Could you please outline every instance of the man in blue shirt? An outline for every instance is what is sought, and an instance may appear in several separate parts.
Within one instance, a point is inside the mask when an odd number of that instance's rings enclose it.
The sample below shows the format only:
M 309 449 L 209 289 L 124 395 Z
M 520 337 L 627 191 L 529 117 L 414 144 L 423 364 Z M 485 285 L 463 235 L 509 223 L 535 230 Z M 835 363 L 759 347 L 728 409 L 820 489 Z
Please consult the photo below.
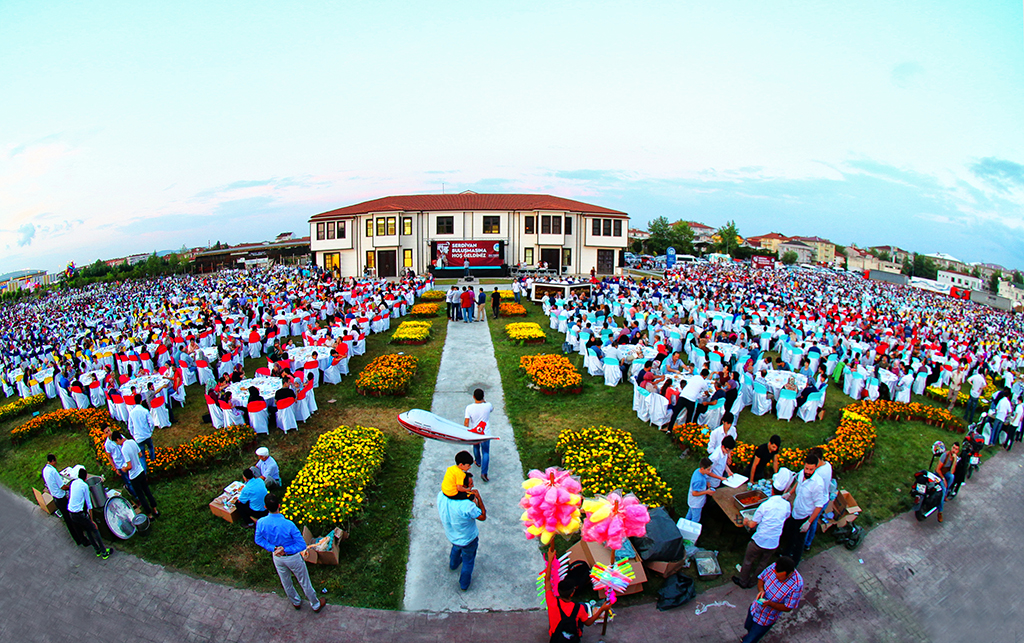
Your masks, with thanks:
M 268 515 L 257 522 L 255 537 L 255 543 L 273 554 L 273 559 L 275 567 L 287 596 L 296 610 L 301 608 L 301 598 L 295 589 L 292 580 L 293 575 L 302 588 L 314 612 L 319 613 L 326 604 L 325 600 L 319 599 L 310 581 L 306 564 L 301 555 L 308 547 L 295 524 L 280 514 L 280 502 L 273 494 L 267 494 L 264 500 Z
M 459 500 L 452 499 L 439 492 L 437 500 L 439 515 L 447 537 L 452 545 L 449 562 L 450 570 L 456 570 L 461 563 L 460 588 L 464 591 L 469 590 L 479 541 L 479 533 L 476 521 L 486 521 L 486 512 L 484 504 L 478 491 L 471 499 Z
M 246 527 L 255 527 L 255 520 L 267 515 L 265 504 L 265 498 L 268 493 L 264 482 L 261 478 L 256 478 L 250 468 L 246 468 L 241 472 L 245 483 L 238 497 L 236 505 L 239 522 Z

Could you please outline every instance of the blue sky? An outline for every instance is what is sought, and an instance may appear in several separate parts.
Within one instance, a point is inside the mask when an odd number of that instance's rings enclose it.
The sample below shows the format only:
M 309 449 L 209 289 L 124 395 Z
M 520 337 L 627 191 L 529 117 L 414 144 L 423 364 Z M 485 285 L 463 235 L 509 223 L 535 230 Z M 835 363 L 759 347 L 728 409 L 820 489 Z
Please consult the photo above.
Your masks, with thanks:
M 883 244 L 1024 268 L 1024 56 L 1021 2 L 649 2 L 245 3 L 46 2 L 0 0 L 0 273 L 23 268 L 60 269 L 64 264 L 214 242 L 259 241 L 286 230 L 308 235 L 308 216 L 382 195 L 467 190 L 553 193 L 627 211 L 641 229 L 655 216 L 696 220 L 715 226 L 733 218 L 745 236 L 773 231 L 827 237 L 838 243 Z

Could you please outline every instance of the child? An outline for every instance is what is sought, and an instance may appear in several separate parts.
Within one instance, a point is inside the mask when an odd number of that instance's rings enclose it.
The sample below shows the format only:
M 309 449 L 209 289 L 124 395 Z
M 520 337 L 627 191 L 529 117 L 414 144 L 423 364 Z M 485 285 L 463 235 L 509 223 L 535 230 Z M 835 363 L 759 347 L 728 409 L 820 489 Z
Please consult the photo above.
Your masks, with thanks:
M 468 472 L 473 463 L 473 456 L 467 451 L 460 451 L 455 457 L 456 464 L 451 466 L 446 471 L 442 483 L 442 493 L 450 499 L 469 499 L 471 495 L 477 493 L 472 489 L 471 476 Z
M 687 520 L 699 523 L 701 520 L 702 509 L 706 501 L 706 496 L 714 494 L 714 489 L 710 488 L 708 481 L 713 464 L 710 458 L 705 457 L 701 459 L 699 468 L 692 473 L 690 485 L 690 493 L 688 497 L 688 511 L 686 517 Z

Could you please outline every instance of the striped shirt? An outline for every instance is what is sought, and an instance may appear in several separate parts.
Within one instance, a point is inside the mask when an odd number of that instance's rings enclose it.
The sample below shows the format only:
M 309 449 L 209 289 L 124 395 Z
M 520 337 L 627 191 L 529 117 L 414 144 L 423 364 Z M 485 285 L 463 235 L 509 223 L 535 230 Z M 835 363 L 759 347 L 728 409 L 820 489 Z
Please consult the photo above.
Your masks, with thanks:
M 791 609 L 795 609 L 800 602 L 804 588 L 804 583 L 801 575 L 795 569 L 783 583 L 779 581 L 775 572 L 776 564 L 772 563 L 757 577 L 764 583 L 765 602 L 770 601 L 782 604 Z M 760 625 L 767 626 L 774 624 L 781 612 L 777 610 L 759 603 L 755 601 L 751 606 L 750 612 L 754 621 Z

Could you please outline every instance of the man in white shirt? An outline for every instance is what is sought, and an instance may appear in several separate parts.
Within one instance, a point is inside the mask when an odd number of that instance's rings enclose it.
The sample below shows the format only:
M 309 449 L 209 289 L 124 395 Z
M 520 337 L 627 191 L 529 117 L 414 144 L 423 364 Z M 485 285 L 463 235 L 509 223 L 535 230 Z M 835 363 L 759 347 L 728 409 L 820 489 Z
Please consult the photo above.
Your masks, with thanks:
M 484 401 L 484 391 L 478 388 L 473 392 L 474 402 L 466 407 L 464 424 L 472 433 L 486 434 L 490 414 L 493 409 L 492 404 Z M 490 440 L 473 446 L 475 464 L 481 468 L 481 479 L 485 482 L 489 482 L 488 472 L 489 468 L 489 450 Z
M 696 412 L 697 402 L 701 395 L 705 392 L 709 385 L 706 379 L 709 373 L 707 368 L 701 370 L 700 375 L 694 375 L 685 379 L 685 384 L 680 394 L 681 402 L 687 413 L 686 421 L 691 423 L 696 422 Z
M 128 430 L 134 441 L 141 447 L 149 451 L 149 459 L 155 458 L 155 450 L 152 439 L 153 429 L 153 424 L 149 410 L 141 404 L 141 396 L 135 395 L 135 404 L 129 413 L 128 423 L 127 421 Z M 145 460 L 142 465 L 145 469 Z
M 751 578 L 756 578 L 768 564 L 779 546 L 785 522 L 791 516 L 791 507 L 782 495 L 791 483 L 793 473 L 784 467 L 772 477 L 773 496 L 758 506 L 752 519 L 744 519 L 744 526 L 755 531 L 751 540 L 747 547 L 740 573 L 730 580 L 745 590 L 753 587 L 755 583 Z
M 966 380 L 971 387 L 968 401 L 965 410 L 965 420 L 969 425 L 973 420 L 974 414 L 981 394 L 987 384 L 986 378 L 979 369 Z
M 148 479 L 141 455 L 141 448 L 135 440 L 128 440 L 119 432 L 114 432 L 112 438 L 121 448 L 125 464 L 122 470 L 129 476 L 131 484 L 135 491 L 135 495 L 145 514 L 149 516 L 151 520 L 159 516 L 160 512 L 156 508 L 156 502 L 149 488 Z
M 98 530 L 92 519 L 90 512 L 93 508 L 92 501 L 88 486 L 85 481 L 88 476 L 83 466 L 78 472 L 78 478 L 72 481 L 69 488 L 69 495 L 68 508 L 74 523 L 81 531 L 92 545 L 98 557 L 105 560 L 112 554 L 114 550 L 105 547 Z
M 708 449 L 709 454 L 714 452 L 721 444 L 725 436 L 731 436 L 734 440 L 738 439 L 736 430 L 733 425 L 734 417 L 731 412 L 726 412 L 723 417 L 721 425 L 715 429 L 711 431 L 709 438 Z
M 823 507 L 829 506 L 830 498 L 830 491 L 833 472 L 833 468 L 831 464 L 824 459 L 824 450 L 820 447 L 814 447 L 807 452 L 819 458 L 819 463 L 813 475 L 821 480 L 822 484 L 822 491 L 821 502 Z M 812 544 L 817 531 L 821 516 L 808 529 L 804 544 L 805 551 L 809 550 Z
M 713 489 L 717 489 L 723 480 L 732 475 L 728 462 L 732 451 L 735 447 L 735 439 L 731 436 L 725 436 L 717 449 L 709 455 L 712 464 L 711 471 L 707 475 L 709 488 Z
M 90 543 L 83 535 L 79 528 L 72 520 L 68 506 L 69 498 L 67 490 L 71 483 L 65 484 L 56 467 L 57 459 L 54 454 L 47 454 L 47 462 L 42 471 L 42 476 L 48 492 L 53 499 L 58 511 L 74 541 L 80 546 L 85 546 Z
M 798 565 L 804 549 L 805 534 L 819 517 L 824 505 L 822 501 L 822 480 L 813 475 L 819 463 L 817 456 L 807 454 L 803 472 L 797 476 L 793 503 L 791 516 L 786 521 L 783 532 L 781 548 L 781 555 L 791 557 Z
M 990 439 L 989 444 L 994 445 L 999 444 L 999 438 L 1005 424 L 1012 410 L 1012 405 L 1010 401 L 1010 389 L 1004 388 L 999 399 L 994 408 L 994 414 Z

